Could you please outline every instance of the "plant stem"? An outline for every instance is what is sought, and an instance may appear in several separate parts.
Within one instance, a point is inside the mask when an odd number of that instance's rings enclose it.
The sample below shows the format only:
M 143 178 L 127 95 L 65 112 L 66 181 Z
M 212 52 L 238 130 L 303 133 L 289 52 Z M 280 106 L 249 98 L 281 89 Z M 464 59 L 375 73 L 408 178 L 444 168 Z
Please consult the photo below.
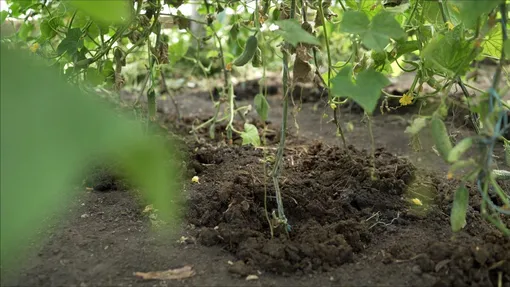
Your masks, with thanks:
M 326 48 L 327 53 L 328 69 L 328 79 L 327 84 L 328 94 L 328 98 L 331 102 L 333 96 L 331 92 L 331 71 L 332 65 L 331 54 L 330 50 L 328 34 L 326 24 L 326 20 L 324 14 L 323 8 L 323 4 L 322 0 L 319 0 L 318 6 L 318 11 L 321 18 Z M 338 118 L 338 111 L 339 107 L 337 106 L 333 108 L 334 116 L 334 122 L 336 126 L 338 132 L 341 136 L 342 141 L 345 149 L 347 146 L 345 138 L 340 122 Z M 315 49 L 314 51 L 314 57 L 315 55 Z M 318 65 L 316 68 L 318 69 Z
M 367 121 L 370 138 L 371 144 L 371 166 L 372 164 L 371 173 L 371 179 L 374 180 L 376 179 L 375 174 L 375 168 L 376 170 L 375 163 L 375 141 L 373 133 L 371 116 L 366 113 L 365 114 L 366 118 L 367 116 Z
M 285 41 L 282 50 L 283 74 L 282 80 L 283 82 L 283 95 L 284 93 L 283 107 L 281 131 L 281 135 L 280 142 L 278 147 L 274 165 L 271 174 L 273 180 L 276 196 L 279 220 L 286 225 L 285 228 L 287 235 L 290 227 L 287 222 L 287 218 L 285 217 L 281 192 L 279 185 L 279 177 L 281 173 L 282 163 L 285 146 L 288 113 L 289 95 L 289 59 L 288 50 L 289 44 Z M 294 20 L 295 12 L 296 0 L 291 0 L 290 14 L 289 18 Z

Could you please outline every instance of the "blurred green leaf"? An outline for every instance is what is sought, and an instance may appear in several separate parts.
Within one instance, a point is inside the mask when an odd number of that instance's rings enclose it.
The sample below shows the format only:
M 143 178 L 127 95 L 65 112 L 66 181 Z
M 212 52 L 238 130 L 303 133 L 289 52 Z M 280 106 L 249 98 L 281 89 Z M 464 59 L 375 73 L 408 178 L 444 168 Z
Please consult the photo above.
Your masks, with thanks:
M 334 97 L 350 98 L 359 104 L 367 114 L 372 114 L 376 107 L 381 94 L 381 89 L 391 83 L 384 75 L 372 69 L 365 70 L 359 73 L 356 78 L 356 84 L 352 80 L 352 65 L 347 65 L 339 71 L 337 75 L 332 80 L 333 85 L 332 89 Z
M 325 82 L 326 86 L 329 86 L 329 81 L 330 81 L 327 70 L 326 72 L 325 72 L 321 75 Z M 335 70 L 332 69 L 330 74 L 332 79 L 336 76 L 336 74 Z M 340 61 L 336 63 L 335 66 L 343 66 L 346 64 L 342 61 Z
M 450 0 L 449 3 L 453 11 L 459 11 L 455 14 L 461 19 L 458 20 L 462 21 L 466 28 L 472 28 L 476 25 L 478 17 L 484 14 L 488 14 L 490 12 L 499 5 L 502 1 L 493 0 L 485 1 L 476 0 L 478 1 L 454 0 Z
M 98 70 L 99 69 L 89 67 L 87 70 L 87 80 L 91 85 L 96 86 L 101 84 L 104 82 L 105 78 Z
M 414 135 L 418 134 L 421 130 L 427 126 L 427 119 L 424 117 L 419 117 L 414 119 L 410 126 L 409 126 L 405 129 L 405 133 L 410 133 L 408 134 Z
M 343 16 L 342 21 L 340 25 L 341 31 L 353 34 L 362 34 L 369 30 L 370 21 L 365 13 L 356 11 L 346 11 Z
M 263 121 L 266 121 L 268 116 L 269 106 L 269 105 L 266 98 L 261 94 L 257 94 L 254 99 L 254 103 L 256 111 Z
M 184 40 L 185 39 L 180 39 L 179 41 L 171 45 L 170 44 L 168 49 L 169 57 L 170 62 L 175 64 L 177 62 L 184 56 L 185 56 L 188 50 L 189 46 L 189 42 Z
M 466 224 L 466 215 L 469 202 L 469 192 L 465 186 L 461 186 L 455 191 L 453 204 L 450 217 L 451 227 L 453 232 L 457 232 L 461 230 Z
M 8 12 L 8 11 L 3 10 L 5 11 L 0 11 L 0 24 L 3 24 L 7 17 L 9 13 Z
M 41 37 L 43 40 L 50 39 L 56 35 L 56 33 L 52 28 L 48 20 L 46 20 L 46 19 L 42 21 L 40 25 Z
M 358 34 L 361 38 L 363 43 L 369 48 L 378 51 L 383 51 L 384 49 L 389 43 L 389 38 L 398 39 L 405 37 L 406 35 L 400 25 L 395 19 L 393 15 L 387 12 L 381 12 L 373 17 L 371 22 L 364 12 L 353 12 L 349 11 L 344 14 L 340 27 L 342 31 L 354 34 Z
M 94 158 L 108 159 L 116 163 L 128 177 L 160 211 L 163 220 L 175 219 L 175 205 L 178 193 L 179 183 L 174 161 L 169 160 L 174 153 L 166 140 L 146 135 L 142 124 L 110 110 L 98 97 L 84 94 L 77 88 L 70 86 L 42 60 L 21 50 L 12 50 L 2 44 L 0 51 L 1 55 L 0 69 L 2 102 L 1 109 L 1 160 L 1 262 L 2 266 L 23 255 L 31 241 L 45 224 L 46 219 L 66 209 L 66 205 L 74 195 L 74 185 Z
M 115 71 L 114 72 L 113 63 L 111 60 L 107 60 L 103 63 L 102 68 L 102 72 L 103 76 L 108 77 L 113 76 Z
M 99 22 L 105 23 L 109 22 L 116 23 L 122 23 L 129 19 L 131 15 L 132 1 L 124 0 L 103 0 L 99 1 L 95 0 L 68 0 L 68 3 L 87 14 Z
M 18 35 L 21 39 L 26 40 L 30 37 L 35 27 L 33 23 L 29 22 L 23 22 L 20 28 L 19 27 Z
M 256 147 L 260 146 L 260 144 L 261 144 L 259 135 L 258 130 L 254 125 L 248 123 L 244 123 L 244 130 L 241 134 L 242 140 L 243 138 L 242 145 L 244 145 L 251 144 Z
M 506 41 L 504 45 L 504 48 L 505 54 L 510 56 L 510 41 Z
M 422 52 L 422 57 L 427 68 L 435 68 L 452 76 L 465 73 L 469 67 L 469 65 L 473 59 L 475 59 L 477 54 L 473 52 L 473 44 L 464 38 L 464 29 L 461 25 L 457 25 L 452 31 L 448 31 L 445 35 L 437 34 L 429 43 Z
M 80 28 L 73 28 L 69 30 L 68 31 L 66 35 L 66 36 L 57 47 L 57 51 L 58 55 L 62 55 L 62 54 L 66 53 L 70 56 L 76 55 L 75 54 L 79 51 L 77 50 L 83 47 L 83 43 L 82 32 Z
M 210 50 L 212 51 L 208 51 L 206 55 L 206 58 L 218 58 L 219 55 L 219 51 L 215 50 Z
M 280 29 L 274 32 L 278 34 L 283 37 L 285 41 L 286 41 L 295 47 L 299 43 L 306 43 L 316 45 L 320 45 L 320 41 L 314 36 L 303 29 L 299 23 L 295 20 L 291 19 L 285 20 L 279 20 L 274 23 L 280 27 Z

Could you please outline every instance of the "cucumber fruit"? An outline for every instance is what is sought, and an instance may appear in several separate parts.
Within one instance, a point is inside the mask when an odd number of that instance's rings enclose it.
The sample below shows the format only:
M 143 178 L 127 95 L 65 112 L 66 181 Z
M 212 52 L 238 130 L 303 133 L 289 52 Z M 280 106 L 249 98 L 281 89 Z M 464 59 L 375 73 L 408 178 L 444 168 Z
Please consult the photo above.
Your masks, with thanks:
M 257 37 L 252 35 L 247 39 L 243 53 L 236 59 L 234 60 L 233 65 L 238 66 L 243 66 L 247 64 L 254 56 L 258 47 L 258 41 Z

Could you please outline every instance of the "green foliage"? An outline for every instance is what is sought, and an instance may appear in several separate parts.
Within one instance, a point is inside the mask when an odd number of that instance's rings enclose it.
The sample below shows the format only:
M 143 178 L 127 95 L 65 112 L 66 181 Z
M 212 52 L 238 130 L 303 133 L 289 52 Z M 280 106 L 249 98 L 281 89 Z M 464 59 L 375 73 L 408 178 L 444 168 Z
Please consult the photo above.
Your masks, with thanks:
M 316 14 L 314 28 L 302 14 L 302 2 L 296 1 L 294 18 L 290 19 L 290 2 L 279 3 L 269 2 L 253 13 L 248 12 L 245 1 L 199 3 L 198 12 L 203 19 L 189 19 L 181 11 L 173 9 L 189 2 L 181 0 L 149 1 L 63 1 L 9 0 L 10 11 L 0 14 L 2 23 L 7 16 L 14 17 L 40 16 L 41 20 L 25 21 L 14 36 L 1 40 L 13 48 L 24 50 L 28 48 L 38 56 L 45 58 L 67 81 L 81 85 L 88 84 L 118 91 L 125 85 L 126 67 L 138 66 L 141 74 L 150 76 L 143 90 L 149 101 L 150 119 L 154 120 L 158 90 L 159 71 L 164 71 L 166 77 L 176 76 L 181 79 L 196 75 L 209 77 L 217 74 L 224 82 L 224 87 L 214 105 L 217 112 L 206 124 L 213 133 L 218 122 L 228 119 L 227 138 L 232 139 L 232 133 L 240 134 L 244 144 L 261 145 L 257 127 L 245 122 L 244 131 L 238 131 L 233 128 L 235 114 L 242 115 L 249 107 L 234 107 L 231 75 L 240 75 L 252 68 L 268 70 L 281 66 L 283 57 L 284 72 L 293 70 L 293 77 L 284 77 L 284 88 L 292 87 L 297 77 L 309 82 L 314 73 L 329 89 L 331 108 L 343 103 L 339 98 L 355 101 L 370 115 L 377 108 L 382 88 L 389 84 L 386 75 L 412 71 L 416 73 L 415 80 L 401 103 L 406 106 L 422 98 L 434 98 L 442 103 L 432 118 L 432 132 L 440 155 L 447 161 L 454 162 L 449 171 L 457 171 L 459 167 L 471 169 L 461 178 L 464 182 L 477 180 L 480 171 L 490 174 L 490 166 L 472 158 L 460 160 L 464 147 L 458 145 L 449 159 L 449 152 L 452 148 L 445 125 L 440 118 L 447 114 L 447 94 L 466 74 L 474 69 L 473 61 L 488 56 L 499 59 L 503 51 L 510 56 L 510 42 L 503 39 L 504 29 L 500 23 L 507 21 L 503 1 L 400 1 L 344 0 L 341 5 L 327 1 L 308 3 L 306 10 Z M 476 113 L 484 125 L 480 136 L 486 144 L 498 137 L 495 127 L 500 110 L 491 111 L 489 98 L 498 99 L 495 86 L 494 91 L 481 95 L 481 101 L 469 104 L 471 112 Z M 239 66 L 232 70 L 232 61 L 250 41 L 250 37 L 257 37 L 256 57 L 249 54 L 248 61 L 253 58 L 251 66 Z M 429 121 L 429 116 L 418 116 L 405 131 L 414 139 Z M 267 120 L 269 105 L 265 97 L 259 93 L 254 100 L 255 109 L 262 120 Z M 172 8 L 169 16 L 176 27 L 164 29 L 159 12 L 165 5 Z M 428 95 L 420 88 L 426 83 L 438 91 Z M 192 24 L 203 24 L 203 31 L 195 31 Z M 487 214 L 495 215 L 499 212 L 490 205 Z M 237 12 L 232 15 L 226 12 L 227 8 Z M 276 24 L 279 29 L 272 31 L 271 24 Z M 278 153 L 283 154 L 284 139 Z M 385 100 L 395 96 L 384 94 Z
M 295 20 L 291 19 L 277 21 L 274 23 L 280 27 L 280 29 L 274 32 L 278 34 L 283 37 L 284 40 L 294 46 L 295 46 L 299 43 L 304 43 L 316 45 L 320 45 L 320 41 L 315 37 L 311 34 L 304 30 L 299 23 Z
M 66 36 L 59 45 L 58 44 L 57 51 L 58 55 L 61 55 L 65 53 L 71 57 L 75 56 L 83 46 L 83 43 L 82 32 L 80 28 L 72 28 L 74 29 L 70 29 L 67 33 Z
M 131 1 L 127 0 L 103 0 L 99 1 L 95 0 L 69 0 L 66 2 L 80 10 L 89 15 L 95 20 L 102 23 L 123 23 L 130 18 L 131 14 Z
M 244 132 L 240 133 L 243 140 L 241 145 L 246 145 L 251 144 L 256 147 L 260 146 L 261 143 L 257 127 L 251 124 L 245 122 L 244 127 Z
M 332 80 L 333 85 L 332 90 L 335 97 L 351 98 L 361 106 L 368 114 L 372 114 L 376 107 L 381 94 L 380 90 L 389 84 L 389 80 L 380 73 L 371 69 L 362 71 L 357 75 L 356 82 L 352 82 L 352 67 L 349 65 L 340 70 L 336 76 Z
M 425 61 L 425 66 L 429 68 L 435 68 L 451 77 L 455 77 L 457 75 L 462 75 L 466 73 L 472 60 L 474 60 L 480 51 L 475 48 L 472 42 L 466 40 L 464 34 L 464 29 L 462 25 L 458 25 L 451 31 L 449 31 L 444 34 L 437 34 L 424 49 L 422 53 L 422 56 Z
M 172 64 L 175 64 L 185 56 L 188 51 L 189 47 L 189 42 L 184 40 L 185 39 L 180 39 L 179 41 L 171 45 L 169 45 L 168 52 L 169 59 Z
M 88 96 L 63 81 L 54 70 L 48 70 L 47 64 L 23 51 L 15 51 L 2 44 L 1 49 L 1 92 L 2 96 L 1 115 L 1 237 L 2 265 L 18 257 L 37 233 L 46 219 L 66 209 L 66 204 L 75 196 L 73 184 L 83 173 L 91 158 L 104 157 L 118 163 L 124 173 L 161 211 L 163 216 L 168 220 L 174 218 L 178 184 L 177 170 L 171 160 L 168 143 L 156 137 L 147 136 L 140 124 L 119 115 L 108 108 L 95 97 Z
M 468 28 L 472 28 L 477 22 L 478 17 L 482 15 L 490 12 L 503 2 L 501 1 L 476 1 L 454 0 L 450 0 L 454 12 L 458 10 L 457 14 L 461 22 Z
M 257 94 L 254 98 L 254 105 L 257 112 L 263 121 L 266 121 L 268 117 L 269 105 L 266 98 L 261 94 Z
M 400 25 L 390 13 L 386 12 L 381 12 L 374 16 L 370 22 L 369 18 L 364 12 L 348 11 L 344 14 L 341 25 L 342 31 L 359 35 L 363 42 L 367 47 L 376 51 L 383 51 L 385 47 L 389 44 L 390 38 L 395 39 L 400 39 L 405 37 L 406 35 Z
M 3 10 L 5 11 L 0 11 L 0 24 L 3 24 L 6 19 L 8 15 L 8 11 L 7 11 Z

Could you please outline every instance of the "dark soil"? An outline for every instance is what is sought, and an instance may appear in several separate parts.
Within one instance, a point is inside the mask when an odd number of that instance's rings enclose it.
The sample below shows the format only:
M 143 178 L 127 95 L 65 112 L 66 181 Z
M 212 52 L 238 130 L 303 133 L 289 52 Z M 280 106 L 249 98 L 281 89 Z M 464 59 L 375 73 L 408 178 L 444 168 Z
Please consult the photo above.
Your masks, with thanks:
M 182 119 L 174 125 L 170 115 L 161 115 L 162 122 L 184 137 L 183 147 L 189 156 L 188 164 L 189 176 L 198 175 L 200 183 L 189 183 L 185 189 L 188 197 L 183 225 L 166 233 L 154 233 L 152 227 L 165 226 L 152 215 L 143 211 L 147 203 L 140 200 L 134 192 L 126 192 L 121 180 L 110 170 L 95 175 L 86 185 L 96 190 L 83 192 L 69 208 L 68 216 L 44 232 L 45 240 L 30 247 L 35 250 L 19 271 L 2 265 L 2 286 L 298 286 L 510 286 L 510 241 L 480 216 L 480 194 L 471 185 L 467 225 L 460 233 L 453 234 L 448 226 L 453 194 L 459 183 L 445 178 L 446 165 L 431 150 L 430 136 L 425 130 L 422 136 L 422 151 L 413 151 L 404 130 L 412 117 L 406 113 L 375 115 L 373 121 L 376 142 L 375 169 L 369 151 L 370 141 L 360 114 L 342 112 L 342 120 L 353 124 L 354 130 L 347 133 L 348 148 L 343 148 L 332 124 L 322 123 L 323 114 L 316 101 L 304 102 L 295 120 L 299 128 L 292 124 L 294 118 L 289 116 L 289 135 L 280 185 L 290 230 L 288 238 L 283 229 L 276 228 L 272 239 L 264 208 L 265 191 L 269 213 L 275 209 L 274 188 L 270 175 L 271 161 L 279 138 L 280 94 L 270 97 L 270 116 L 266 123 L 253 121 L 260 131 L 268 126 L 268 146 L 264 148 L 241 146 L 239 137 L 230 145 L 224 140 L 225 122 L 218 123 L 215 129 L 216 138 L 211 141 L 207 127 L 192 135 L 188 133 L 196 118 L 195 126 L 207 120 L 213 111 L 206 97 L 184 95 L 176 98 L 181 108 Z M 161 282 L 145 281 L 134 276 L 133 272 L 157 271 L 189 265 L 193 265 L 197 275 L 186 280 Z M 473 132 L 469 128 L 451 118 L 447 124 L 454 137 L 462 137 Z M 245 277 L 251 274 L 258 274 L 259 280 L 246 282 Z M 501 181 L 502 189 L 510 191 L 510 184 Z M 419 198 L 423 205 L 416 205 L 411 199 Z M 251 103 L 252 99 L 248 97 L 239 104 Z M 500 157 L 503 151 L 499 147 L 495 153 Z

